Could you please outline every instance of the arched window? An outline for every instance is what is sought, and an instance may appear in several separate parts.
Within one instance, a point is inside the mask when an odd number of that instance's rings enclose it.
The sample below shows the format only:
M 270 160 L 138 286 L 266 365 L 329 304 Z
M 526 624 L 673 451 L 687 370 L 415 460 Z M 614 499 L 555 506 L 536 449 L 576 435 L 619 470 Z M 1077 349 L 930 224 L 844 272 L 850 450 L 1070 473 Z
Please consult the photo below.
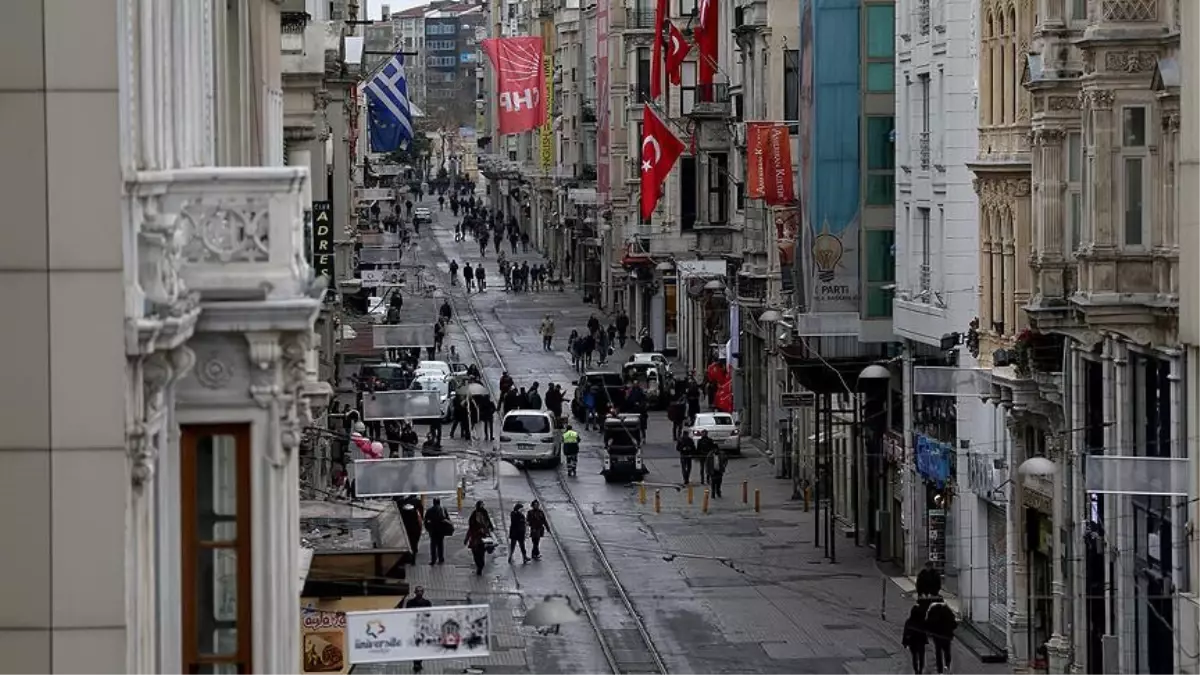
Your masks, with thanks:
M 1008 21 L 1009 33 L 1008 38 L 1010 54 L 1009 58 L 1011 67 L 1008 85 L 1010 89 L 1008 96 L 1009 108 L 1007 118 L 1009 123 L 1015 123 L 1017 119 L 1018 99 L 1021 88 L 1020 80 L 1023 69 L 1020 63 L 1022 57 L 1018 52 L 1018 27 L 1015 6 L 1010 4 L 1008 11 Z

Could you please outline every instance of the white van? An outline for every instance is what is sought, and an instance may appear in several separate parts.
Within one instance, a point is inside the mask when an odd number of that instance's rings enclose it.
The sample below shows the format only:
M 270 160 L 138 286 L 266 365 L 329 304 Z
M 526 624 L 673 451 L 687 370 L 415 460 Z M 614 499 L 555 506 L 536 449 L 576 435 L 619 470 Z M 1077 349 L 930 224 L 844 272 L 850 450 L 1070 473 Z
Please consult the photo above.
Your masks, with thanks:
M 559 466 L 561 455 L 561 434 L 556 421 L 551 413 L 538 410 L 514 410 L 504 416 L 501 426 L 499 440 L 499 453 L 501 458 L 508 461 L 542 465 L 552 468 Z

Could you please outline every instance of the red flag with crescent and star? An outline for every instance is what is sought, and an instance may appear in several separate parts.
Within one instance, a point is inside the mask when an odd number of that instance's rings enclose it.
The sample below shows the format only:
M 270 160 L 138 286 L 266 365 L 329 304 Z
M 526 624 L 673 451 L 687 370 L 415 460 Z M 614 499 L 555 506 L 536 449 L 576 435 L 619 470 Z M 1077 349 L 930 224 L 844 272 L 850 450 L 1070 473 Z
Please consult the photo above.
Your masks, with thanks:
M 699 100 L 706 101 L 712 100 L 713 96 L 712 87 L 716 70 L 718 55 L 719 29 L 718 31 L 719 15 L 717 5 L 717 0 L 699 0 L 698 15 L 698 25 L 694 32 L 696 43 L 699 53 L 698 74 Z
M 684 145 L 664 124 L 651 106 L 645 104 L 643 115 L 643 131 L 640 149 L 641 171 L 641 214 L 642 222 L 649 222 L 657 203 L 662 195 L 662 185 L 679 157 L 685 149 Z
M 663 52 L 664 30 L 667 12 L 667 0 L 657 0 L 654 21 L 654 33 L 655 39 L 652 46 L 650 96 L 652 100 L 657 100 L 662 93 L 663 84 L 662 79 L 662 72 L 664 63 Z
M 668 30 L 668 51 L 666 59 L 667 74 L 671 84 L 678 86 L 682 84 L 682 66 L 691 50 L 691 46 L 680 29 L 674 23 L 670 23 Z

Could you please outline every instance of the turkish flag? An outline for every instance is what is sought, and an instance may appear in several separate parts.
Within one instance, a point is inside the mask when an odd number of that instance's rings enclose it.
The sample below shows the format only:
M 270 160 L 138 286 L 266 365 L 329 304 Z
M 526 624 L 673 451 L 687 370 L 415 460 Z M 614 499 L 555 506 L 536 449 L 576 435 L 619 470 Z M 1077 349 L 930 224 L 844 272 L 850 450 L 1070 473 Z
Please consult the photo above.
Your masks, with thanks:
M 662 93 L 662 72 L 664 63 L 663 52 L 664 28 L 666 23 L 667 5 L 667 0 L 657 0 L 654 22 L 654 34 L 655 38 L 652 46 L 650 96 L 652 100 L 657 100 Z
M 700 92 L 699 99 L 705 101 L 712 100 L 712 86 L 718 58 L 719 20 L 717 0 L 699 0 L 699 24 L 694 34 L 699 52 L 698 81 Z
M 516 134 L 535 129 L 544 124 L 546 116 L 545 93 L 545 77 L 543 71 L 543 37 L 510 37 L 485 39 L 481 44 L 497 74 L 498 108 L 499 114 L 498 125 L 500 135 Z
M 666 59 L 666 65 L 668 77 L 671 83 L 677 86 L 682 84 L 682 66 L 691 49 L 691 45 L 685 38 L 683 33 L 674 23 L 670 23 L 668 30 L 668 51 Z
M 674 164 L 685 149 L 684 144 L 667 128 L 649 105 L 645 105 L 643 115 L 643 131 L 640 149 L 641 169 L 641 222 L 649 222 L 662 192 L 662 185 L 669 174 Z

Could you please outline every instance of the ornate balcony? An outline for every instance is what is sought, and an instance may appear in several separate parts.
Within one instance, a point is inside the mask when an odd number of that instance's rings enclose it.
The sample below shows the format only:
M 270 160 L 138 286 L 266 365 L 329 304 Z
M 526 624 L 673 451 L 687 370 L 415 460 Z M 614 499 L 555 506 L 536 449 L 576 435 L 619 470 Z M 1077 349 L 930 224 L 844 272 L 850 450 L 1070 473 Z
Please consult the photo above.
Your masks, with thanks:
M 695 102 L 688 114 L 691 118 L 700 119 L 720 119 L 732 117 L 731 97 L 728 83 L 699 84 L 694 87 L 695 93 Z
M 149 311 L 156 305 L 178 303 L 181 292 L 198 293 L 200 301 L 272 301 L 308 299 L 315 290 L 312 270 L 305 260 L 304 207 L 301 196 L 309 174 L 305 167 L 210 167 L 141 173 L 128 188 L 134 198 L 134 222 L 139 224 L 139 282 Z

